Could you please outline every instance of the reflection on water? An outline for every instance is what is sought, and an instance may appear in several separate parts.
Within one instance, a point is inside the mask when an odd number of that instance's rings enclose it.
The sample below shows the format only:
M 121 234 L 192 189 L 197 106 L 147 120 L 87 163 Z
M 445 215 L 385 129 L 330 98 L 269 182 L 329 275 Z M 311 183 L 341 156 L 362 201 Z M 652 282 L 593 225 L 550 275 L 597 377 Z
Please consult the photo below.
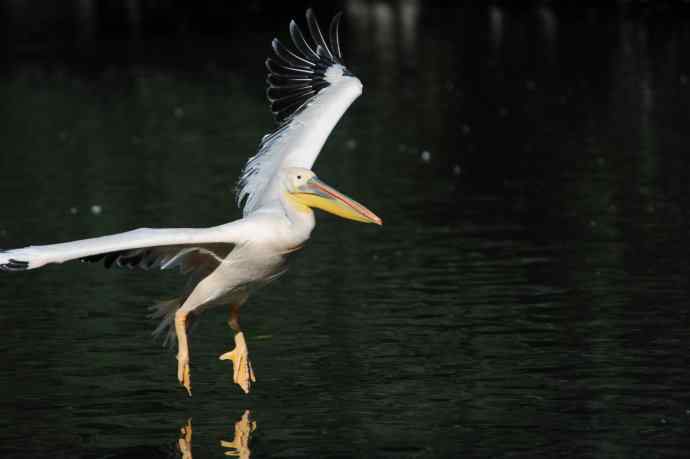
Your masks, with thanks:
M 690 117 L 690 23 L 683 14 L 633 7 L 580 10 L 551 3 L 523 9 L 498 4 L 439 10 L 421 2 L 345 2 L 343 47 L 349 65 L 365 82 L 365 92 L 338 127 L 315 167 L 320 176 L 368 203 L 387 221 L 381 232 L 320 215 L 313 237 L 283 278 L 252 298 L 241 313 L 260 377 L 249 398 L 239 392 L 215 357 L 228 346 L 224 309 L 206 313 L 190 337 L 195 363 L 195 398 L 189 401 L 170 381 L 175 372 L 175 358 L 152 341 L 145 307 L 179 286 L 180 278 L 156 273 L 111 272 L 78 263 L 0 278 L 0 346 L 5 364 L 0 369 L 0 456 L 43 457 L 58 451 L 65 457 L 154 456 L 166 455 L 181 419 L 194 418 L 194 455 L 219 456 L 219 441 L 240 446 L 253 430 L 248 408 L 261 426 L 250 447 L 258 457 L 683 457 L 690 447 L 689 307 L 690 160 L 687 121 Z M 48 66 L 34 60 L 40 49 L 33 45 L 0 76 L 0 248 L 72 239 L 146 226 L 205 226 L 237 218 L 231 191 L 241 166 L 271 125 L 263 94 L 263 61 L 270 39 L 296 13 L 243 15 L 245 35 L 200 42 L 180 31 L 189 44 L 154 47 L 147 40 L 147 8 L 134 15 L 141 52 L 87 71 L 63 62 Z M 185 433 L 178 455 L 191 450 L 191 423 Z M 85 23 L 104 16 L 86 9 Z M 232 423 L 242 418 L 230 442 Z M 103 35 L 84 26 L 84 34 Z
M 246 410 L 238 421 L 234 423 L 233 441 L 220 440 L 220 445 L 225 456 L 235 456 L 244 459 L 249 459 L 251 455 L 250 443 L 253 432 L 257 429 L 257 423 L 252 420 L 250 410 Z M 182 459 L 193 459 L 192 448 L 192 423 L 191 417 L 180 430 L 180 437 L 178 441 L 178 448 Z
M 256 422 L 251 420 L 251 414 L 249 410 L 246 410 L 240 420 L 235 423 L 234 430 L 234 436 L 232 441 L 220 441 L 220 446 L 229 450 L 224 452 L 226 456 L 236 456 L 242 459 L 247 459 L 251 457 L 251 451 L 249 447 L 252 434 L 256 429 L 257 426 Z
M 180 430 L 180 437 L 178 440 L 178 447 L 181 454 L 181 459 L 192 459 L 192 437 L 193 433 L 191 421 L 191 417 L 184 426 Z

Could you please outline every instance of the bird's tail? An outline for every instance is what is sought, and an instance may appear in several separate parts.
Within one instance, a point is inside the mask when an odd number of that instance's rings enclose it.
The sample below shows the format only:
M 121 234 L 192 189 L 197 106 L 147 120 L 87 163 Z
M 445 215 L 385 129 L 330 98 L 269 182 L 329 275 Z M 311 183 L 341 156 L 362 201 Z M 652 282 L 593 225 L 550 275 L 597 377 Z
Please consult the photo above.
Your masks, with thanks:
M 158 319 L 161 321 L 153 332 L 154 337 L 163 339 L 163 346 L 173 347 L 176 342 L 176 335 L 174 323 L 174 317 L 177 310 L 182 304 L 182 298 L 175 298 L 173 299 L 161 301 L 149 307 L 149 311 L 151 311 L 149 318 L 154 319 Z

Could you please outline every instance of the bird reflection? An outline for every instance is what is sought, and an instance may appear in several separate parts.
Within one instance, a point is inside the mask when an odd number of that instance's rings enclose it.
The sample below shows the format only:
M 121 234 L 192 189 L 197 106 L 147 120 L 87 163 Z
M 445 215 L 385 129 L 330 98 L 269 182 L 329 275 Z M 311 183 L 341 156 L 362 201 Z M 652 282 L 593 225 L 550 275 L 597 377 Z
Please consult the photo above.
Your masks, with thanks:
M 178 447 L 181 454 L 181 459 L 192 459 L 192 431 L 191 418 L 187 420 L 187 424 L 180 429 L 180 437 L 178 440 Z
M 256 422 L 251 420 L 251 412 L 247 409 L 240 420 L 235 423 L 234 432 L 234 437 L 231 442 L 225 441 L 220 442 L 221 447 L 229 449 L 225 453 L 226 456 L 236 456 L 242 459 L 247 459 L 251 457 L 251 451 L 249 447 L 249 443 L 252 435 L 256 428 Z
M 249 447 L 252 433 L 256 430 L 257 424 L 251 418 L 251 414 L 250 410 L 246 410 L 240 419 L 234 424 L 234 436 L 232 441 L 220 441 L 220 445 L 224 450 L 224 455 L 238 457 L 242 459 L 249 459 L 251 456 L 251 451 Z M 190 418 L 184 426 L 180 430 L 180 437 L 178 440 L 178 447 L 181 459 L 193 459 L 192 452 L 192 427 Z

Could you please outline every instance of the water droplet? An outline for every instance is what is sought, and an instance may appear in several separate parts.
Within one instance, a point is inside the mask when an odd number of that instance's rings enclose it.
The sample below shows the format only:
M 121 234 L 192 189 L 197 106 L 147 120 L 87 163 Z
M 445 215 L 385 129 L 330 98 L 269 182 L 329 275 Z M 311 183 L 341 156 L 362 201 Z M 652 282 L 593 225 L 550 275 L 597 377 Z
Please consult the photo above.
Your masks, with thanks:
M 95 215 L 100 215 L 102 212 L 102 206 L 98 205 L 92 205 L 90 209 L 92 214 Z
M 431 154 L 428 150 L 424 150 L 421 154 L 421 160 L 424 162 L 429 162 L 431 158 Z

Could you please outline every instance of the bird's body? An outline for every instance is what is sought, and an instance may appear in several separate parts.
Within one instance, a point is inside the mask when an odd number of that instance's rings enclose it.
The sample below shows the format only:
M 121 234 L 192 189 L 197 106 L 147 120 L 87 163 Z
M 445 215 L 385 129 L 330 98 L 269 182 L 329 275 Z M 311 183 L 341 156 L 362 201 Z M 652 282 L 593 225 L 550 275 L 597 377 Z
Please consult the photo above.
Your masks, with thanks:
M 353 101 L 361 94 L 362 84 L 343 66 L 338 39 L 338 15 L 333 21 L 329 30 L 330 47 L 326 42 L 311 11 L 307 11 L 307 21 L 315 48 L 310 47 L 293 21 L 289 28 L 297 52 L 292 52 L 275 39 L 273 45 L 278 61 L 268 60 L 268 97 L 279 125 L 275 131 L 262 139 L 258 153 L 247 162 L 238 186 L 238 202 L 245 202 L 243 219 L 208 228 L 138 229 L 117 234 L 57 244 L 34 246 L 0 252 L 0 271 L 20 271 L 72 260 L 92 262 L 103 261 L 105 265 L 146 269 L 163 269 L 178 268 L 190 278 L 180 297 L 155 305 L 153 316 L 162 320 L 157 330 L 178 342 L 178 378 L 191 394 L 187 332 L 189 319 L 211 306 L 225 304 L 230 306 L 230 324 L 235 332 L 235 349 L 220 358 L 233 360 L 235 381 L 247 392 L 255 379 L 243 334 L 239 325 L 239 309 L 253 291 L 279 276 L 285 269 L 286 258 L 305 244 L 315 226 L 313 208 L 319 208 L 346 218 L 381 225 L 381 220 L 369 210 L 320 181 L 310 169 L 334 126 Z

